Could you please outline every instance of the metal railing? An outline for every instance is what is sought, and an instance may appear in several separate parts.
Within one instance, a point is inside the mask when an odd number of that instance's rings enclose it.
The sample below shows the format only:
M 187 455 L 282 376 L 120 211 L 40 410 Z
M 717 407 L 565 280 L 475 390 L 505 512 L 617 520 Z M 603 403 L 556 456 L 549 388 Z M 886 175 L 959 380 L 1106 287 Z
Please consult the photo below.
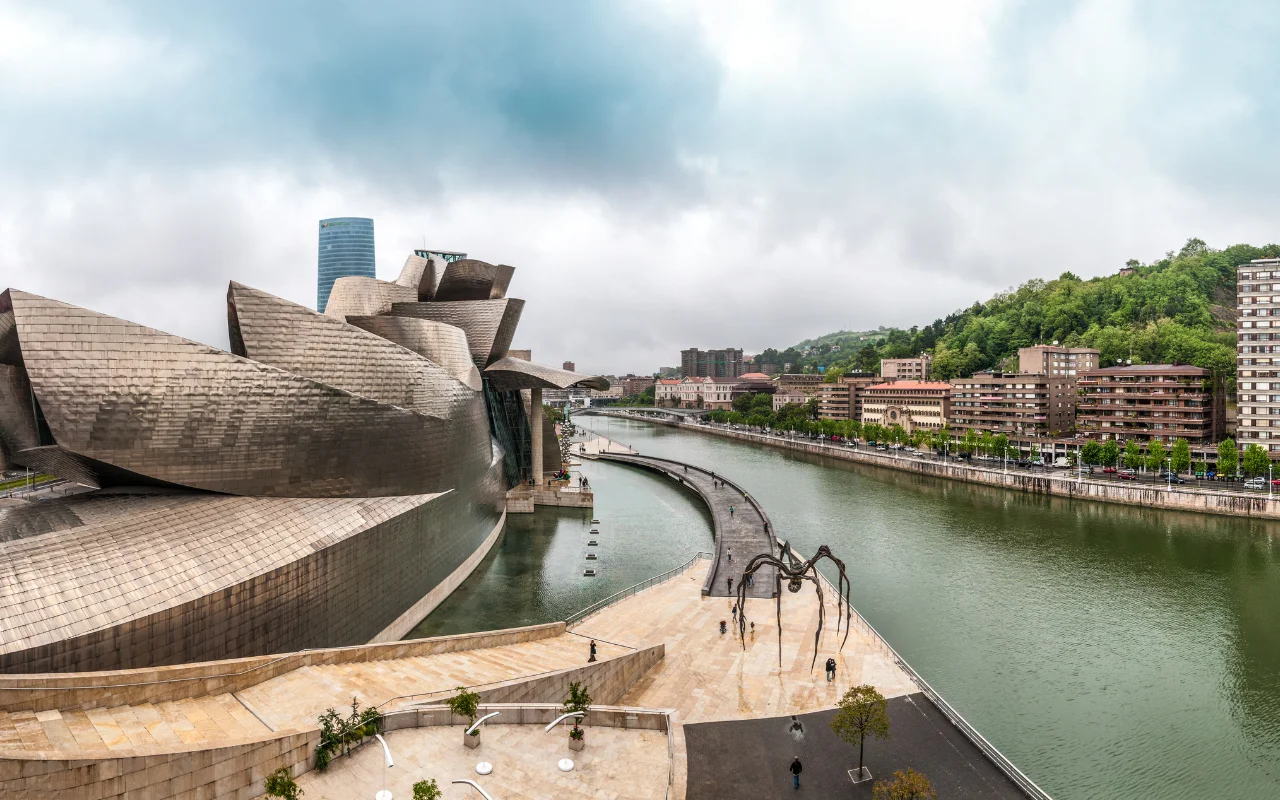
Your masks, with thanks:
M 698 560 L 712 558 L 712 554 L 705 551 L 700 551 L 692 558 L 683 564 L 672 569 L 622 590 L 568 616 L 565 621 L 567 627 L 582 621 L 587 617 L 619 601 L 685 572 Z

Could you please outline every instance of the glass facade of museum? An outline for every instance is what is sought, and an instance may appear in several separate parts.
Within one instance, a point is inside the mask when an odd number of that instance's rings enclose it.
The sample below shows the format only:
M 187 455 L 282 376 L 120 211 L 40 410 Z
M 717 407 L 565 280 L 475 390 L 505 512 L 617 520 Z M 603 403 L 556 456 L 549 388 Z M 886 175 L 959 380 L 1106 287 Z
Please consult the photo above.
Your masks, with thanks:
M 344 217 L 322 220 L 319 224 L 317 311 L 324 313 L 333 284 L 338 278 L 350 276 L 376 278 L 375 259 L 374 228 L 373 220 L 366 218 Z

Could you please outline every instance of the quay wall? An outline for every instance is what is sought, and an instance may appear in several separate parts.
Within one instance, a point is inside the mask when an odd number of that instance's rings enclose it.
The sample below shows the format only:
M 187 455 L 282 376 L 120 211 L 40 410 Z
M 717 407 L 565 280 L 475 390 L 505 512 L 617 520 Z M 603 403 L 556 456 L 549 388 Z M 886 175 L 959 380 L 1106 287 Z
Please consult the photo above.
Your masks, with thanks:
M 1280 519 L 1280 494 L 1270 497 L 1264 493 L 1197 490 L 1192 488 L 1088 479 L 1078 481 L 1065 472 L 1036 475 L 936 461 L 895 457 L 878 451 L 829 445 L 809 440 L 794 440 L 697 424 L 617 414 L 619 418 L 632 419 L 709 434 L 765 446 L 945 479 L 985 485 L 1028 493 L 1100 502 L 1210 514 L 1265 519 Z

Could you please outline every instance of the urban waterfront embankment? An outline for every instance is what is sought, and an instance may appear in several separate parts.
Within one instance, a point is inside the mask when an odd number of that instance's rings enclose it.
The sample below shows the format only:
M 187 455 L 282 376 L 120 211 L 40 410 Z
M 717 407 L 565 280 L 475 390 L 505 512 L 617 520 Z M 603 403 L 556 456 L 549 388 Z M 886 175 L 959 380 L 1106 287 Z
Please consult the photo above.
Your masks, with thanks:
M 1280 524 L 1264 519 L 1185 513 L 1118 504 L 1086 503 L 894 470 L 872 469 L 849 461 L 627 420 L 586 417 L 580 423 L 646 454 L 705 465 L 752 491 L 786 539 L 803 553 L 827 543 L 848 565 L 854 605 L 907 662 L 997 747 L 1057 800 L 1141 797 L 1270 799 L 1280 786 L 1280 641 L 1274 610 L 1280 606 Z M 591 479 L 602 524 L 617 532 L 609 544 L 612 570 L 650 553 L 657 571 L 678 565 L 692 524 L 711 527 L 693 506 L 701 504 L 670 481 L 604 462 L 585 462 L 578 468 Z M 512 575 L 505 555 L 526 537 L 509 531 L 492 561 L 476 570 L 474 596 L 491 596 L 516 581 L 585 591 L 589 580 L 567 581 L 563 556 L 578 556 L 579 524 L 569 512 L 538 512 L 543 524 L 557 526 L 539 564 L 525 563 L 529 574 Z
M 684 422 L 616 411 L 593 411 L 601 415 L 635 420 L 709 434 L 751 443 L 943 479 L 976 483 L 1020 492 L 1168 510 L 1274 520 L 1280 520 L 1280 495 L 1264 492 L 1224 491 L 1142 482 L 1107 481 L 1077 477 L 1074 473 L 1064 470 L 1035 474 L 1020 470 L 1005 470 L 925 458 L 915 458 L 878 451 L 865 447 L 852 447 L 807 439 L 732 429 L 719 425 Z

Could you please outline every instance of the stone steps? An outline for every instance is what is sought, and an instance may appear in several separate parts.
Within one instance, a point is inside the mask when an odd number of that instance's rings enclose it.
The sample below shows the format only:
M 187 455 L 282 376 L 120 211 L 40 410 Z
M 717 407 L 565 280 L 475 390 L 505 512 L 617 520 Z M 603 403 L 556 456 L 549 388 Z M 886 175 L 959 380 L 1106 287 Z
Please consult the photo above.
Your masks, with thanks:
M 76 752 L 91 754 L 131 751 L 141 748 L 172 747 L 195 744 L 240 741 L 272 732 L 231 694 L 221 694 L 161 703 L 82 710 L 0 713 L 0 749 Z

